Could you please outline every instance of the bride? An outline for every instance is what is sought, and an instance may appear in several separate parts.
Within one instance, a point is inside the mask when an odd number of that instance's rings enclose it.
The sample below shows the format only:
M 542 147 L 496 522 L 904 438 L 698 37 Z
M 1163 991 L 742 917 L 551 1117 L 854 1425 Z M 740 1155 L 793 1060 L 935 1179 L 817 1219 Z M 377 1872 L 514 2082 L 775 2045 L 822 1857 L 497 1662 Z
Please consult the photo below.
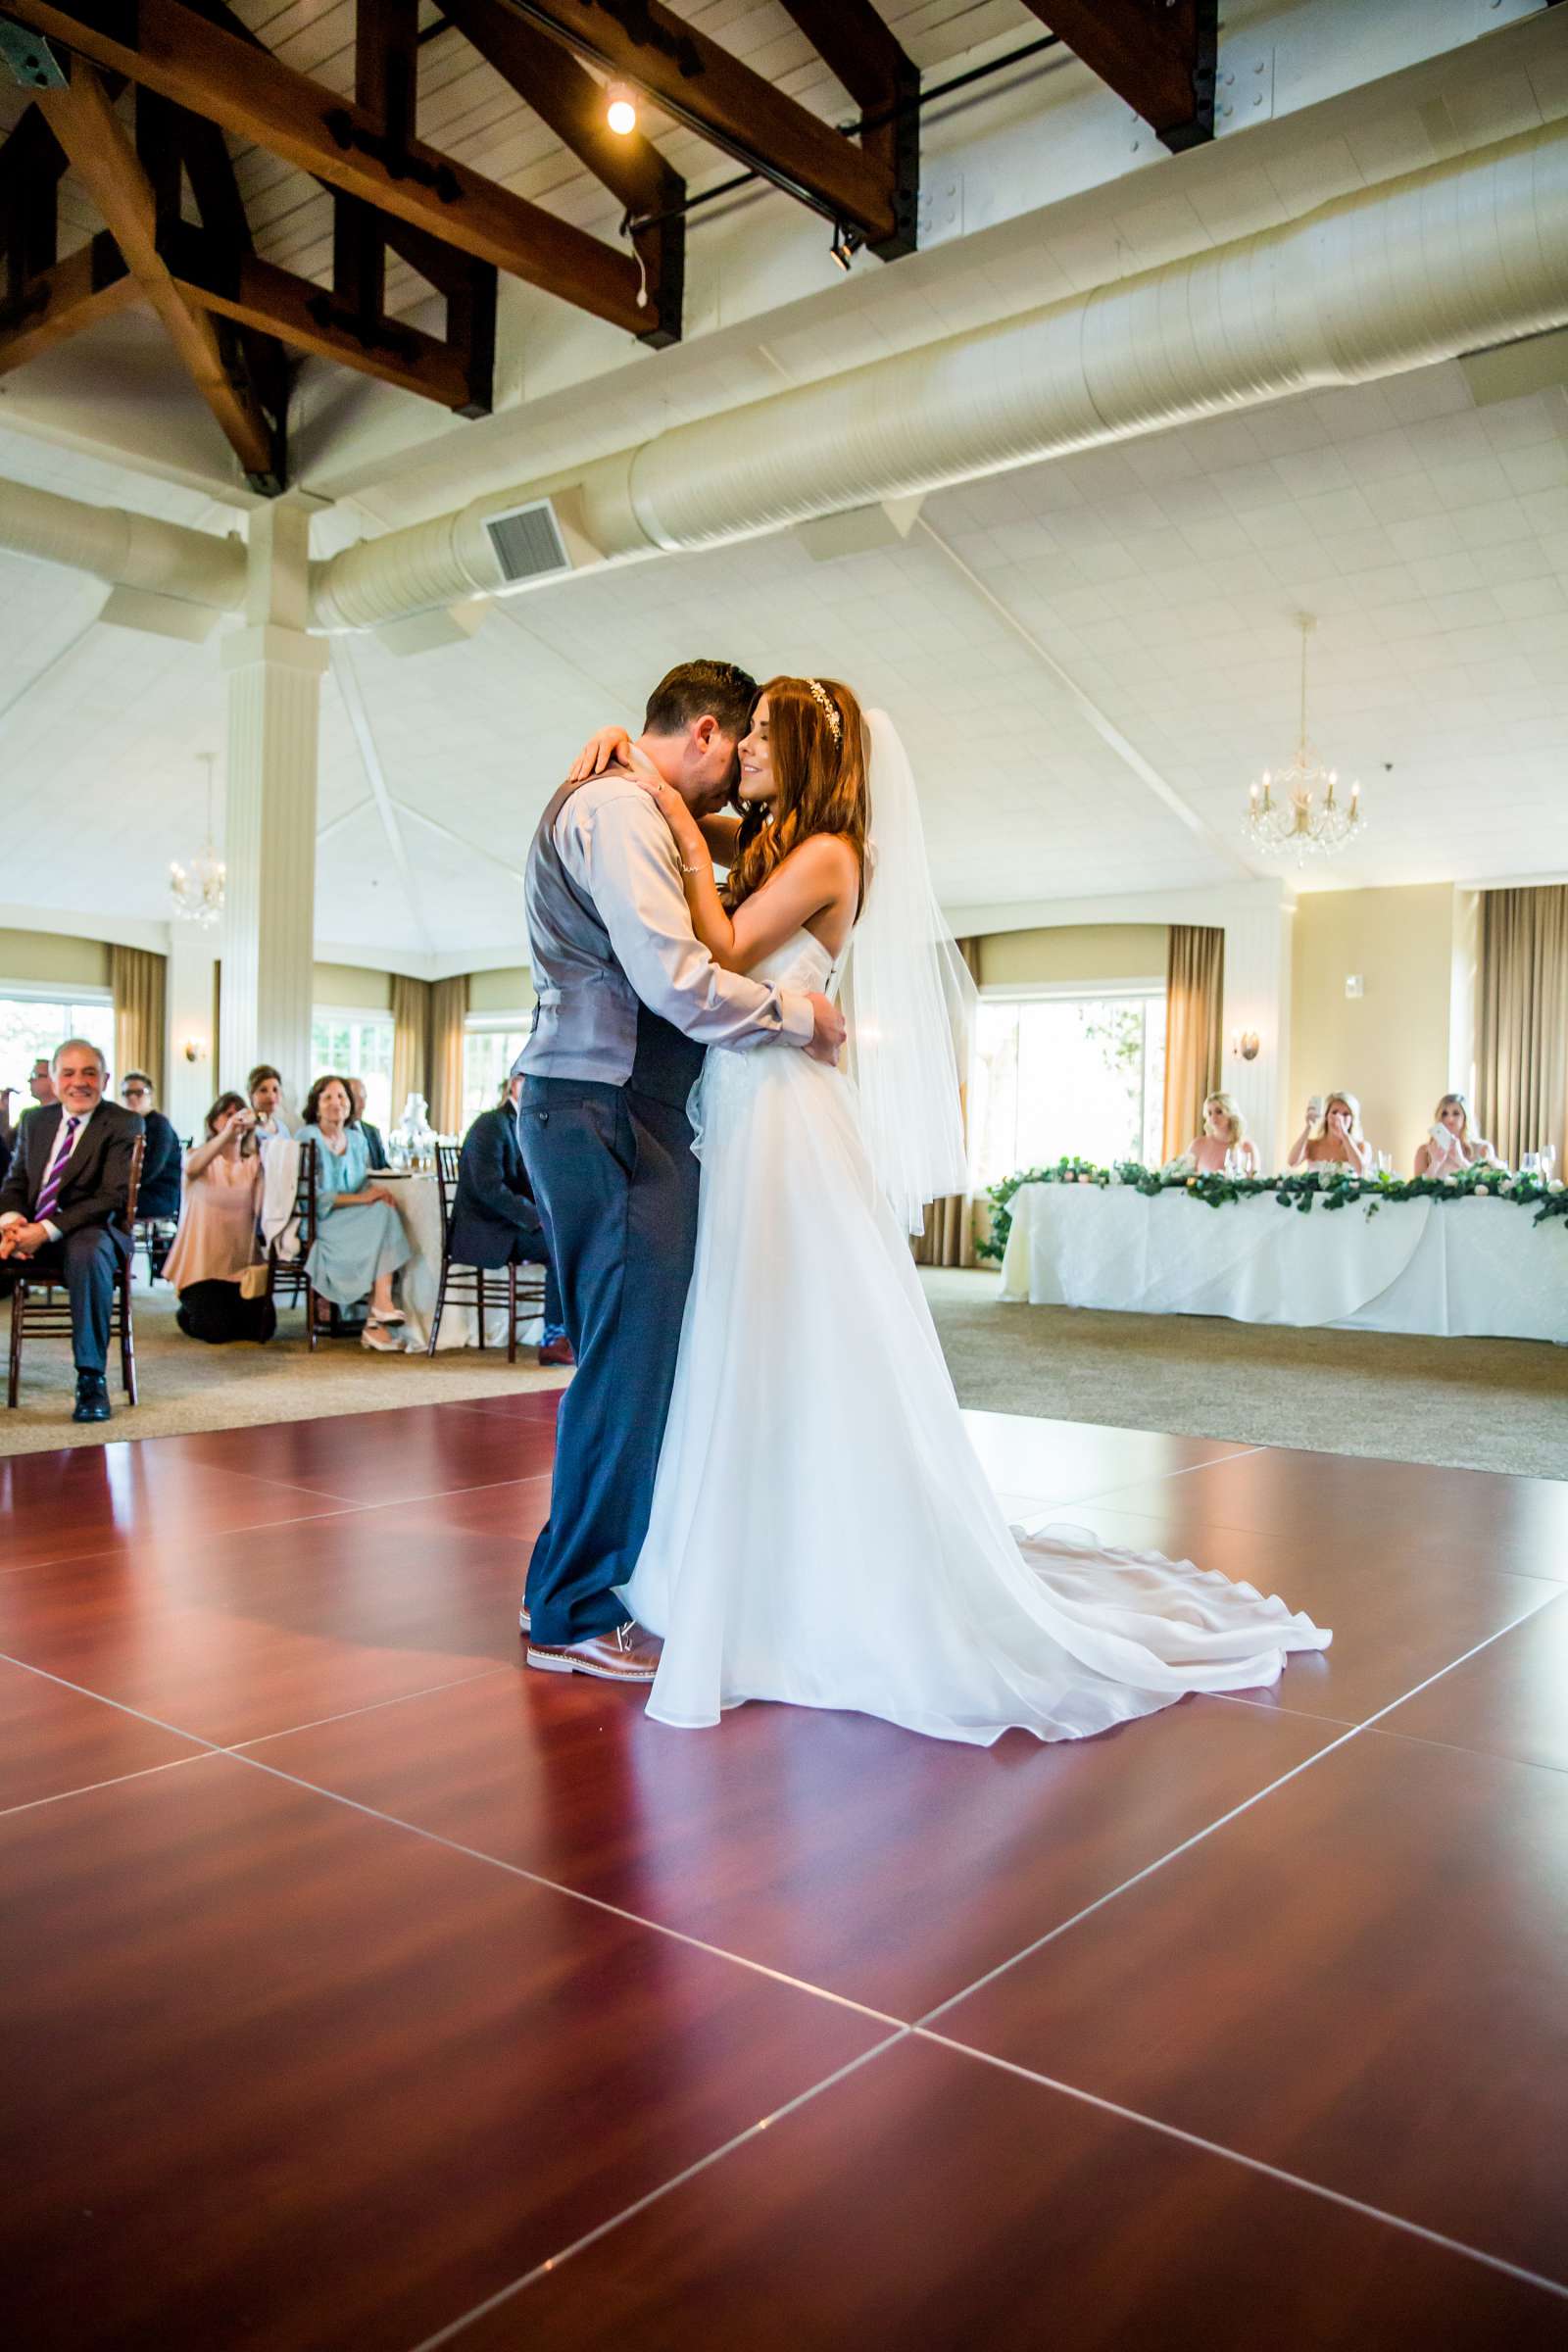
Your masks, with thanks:
M 950 1004 L 960 964 L 932 894 L 913 781 L 893 725 L 834 681 L 776 676 L 762 692 L 740 755 L 743 815 L 696 820 L 677 792 L 638 770 L 674 835 L 695 931 L 720 964 L 790 989 L 831 991 L 848 978 L 854 1077 L 790 1052 L 710 1053 L 692 1105 L 702 1176 L 696 1260 L 647 1538 L 622 1597 L 635 1620 L 664 1640 L 648 1712 L 673 1727 L 706 1727 L 748 1698 L 862 1711 L 931 1736 L 987 1745 L 1015 1726 L 1046 1740 L 1086 1737 L 1195 1692 L 1250 1689 L 1277 1681 L 1289 1651 L 1326 1647 L 1331 1636 L 1276 1598 L 1162 1555 L 1100 1548 L 1085 1529 L 1009 1530 L 968 1438 L 908 1247 L 927 1200 L 964 1186 L 961 1121 Z M 806 1422 L 838 1438 L 826 1470 L 804 1471 L 799 1438 Z M 626 736 L 612 728 L 587 747 L 579 773 L 625 750 Z

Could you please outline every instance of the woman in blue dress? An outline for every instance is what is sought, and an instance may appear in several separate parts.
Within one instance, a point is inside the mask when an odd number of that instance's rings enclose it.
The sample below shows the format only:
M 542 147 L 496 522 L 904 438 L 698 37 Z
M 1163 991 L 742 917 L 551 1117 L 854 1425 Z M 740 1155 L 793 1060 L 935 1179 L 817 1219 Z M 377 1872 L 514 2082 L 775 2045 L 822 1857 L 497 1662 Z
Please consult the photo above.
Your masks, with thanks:
M 370 1305 L 361 1344 L 377 1351 L 394 1351 L 402 1345 L 396 1331 L 406 1320 L 392 1299 L 392 1276 L 414 1254 L 389 1187 L 369 1180 L 368 1150 L 364 1134 L 356 1124 L 347 1081 L 331 1074 L 318 1079 L 308 1097 L 299 1141 L 314 1141 L 318 1147 L 317 1205 L 318 1233 L 306 1264 L 314 1289 L 338 1307 L 351 1307 L 368 1295 Z

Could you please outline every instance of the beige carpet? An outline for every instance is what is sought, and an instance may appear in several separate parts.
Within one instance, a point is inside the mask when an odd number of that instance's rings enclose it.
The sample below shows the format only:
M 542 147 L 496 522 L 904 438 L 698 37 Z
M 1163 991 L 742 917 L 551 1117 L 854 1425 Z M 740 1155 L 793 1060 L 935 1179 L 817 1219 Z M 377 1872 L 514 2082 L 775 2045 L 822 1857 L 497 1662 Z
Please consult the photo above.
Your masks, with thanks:
M 1152 1316 L 998 1303 L 996 1273 L 943 1271 L 924 1278 L 949 1366 L 966 1407 L 1383 1458 L 1568 1478 L 1568 1348 L 1505 1340 L 1443 1341 L 1368 1333 L 1249 1325 L 1216 1318 Z
M 1568 1477 L 1568 1348 L 1503 1341 L 1435 1342 L 1383 1335 L 1251 1326 L 1205 1318 L 1139 1316 L 998 1304 L 994 1273 L 928 1272 L 923 1278 L 961 1402 L 972 1407 L 1108 1425 L 1560 1478 Z M 53 1342 L 28 1349 L 20 1409 L 0 1412 L 0 1455 L 45 1448 L 466 1399 L 562 1385 L 563 1374 L 538 1371 L 528 1350 L 510 1371 L 503 1356 L 457 1349 L 436 1356 L 370 1356 L 355 1343 L 326 1343 L 309 1357 L 296 1311 L 283 1315 L 279 1338 L 267 1347 L 207 1348 L 185 1340 L 173 1325 L 174 1296 L 163 1287 L 136 1302 L 142 1404 L 128 1410 L 112 1376 L 113 1422 L 79 1429 L 70 1419 L 74 1384 L 67 1347 Z
M 30 1343 L 24 1351 L 21 1401 L 14 1412 L 0 1404 L 0 1454 L 443 1402 L 563 1385 L 565 1374 L 538 1369 L 532 1348 L 521 1348 L 516 1366 L 509 1369 L 503 1352 L 455 1349 L 428 1358 L 421 1354 L 372 1355 L 354 1341 L 323 1341 L 312 1358 L 303 1337 L 303 1314 L 297 1307 L 280 1313 L 278 1337 L 269 1344 L 211 1348 L 185 1338 L 174 1325 L 175 1294 L 161 1284 L 151 1294 L 138 1289 L 135 1309 L 140 1403 L 133 1410 L 124 1404 L 116 1358 L 109 1377 L 114 1417 L 109 1424 L 77 1426 L 70 1419 L 75 1386 L 68 1344 L 57 1340 Z M 0 1346 L 9 1338 L 9 1305 L 0 1305 Z

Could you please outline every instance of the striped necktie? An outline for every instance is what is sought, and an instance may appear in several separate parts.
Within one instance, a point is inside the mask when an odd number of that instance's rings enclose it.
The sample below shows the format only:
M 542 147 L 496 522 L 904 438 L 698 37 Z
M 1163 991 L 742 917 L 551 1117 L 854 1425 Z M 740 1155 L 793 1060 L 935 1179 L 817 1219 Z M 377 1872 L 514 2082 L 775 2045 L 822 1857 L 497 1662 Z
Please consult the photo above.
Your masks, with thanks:
M 83 1122 L 80 1116 L 71 1116 L 67 1122 L 63 1144 L 45 1179 L 34 1212 L 34 1221 L 41 1224 L 49 1218 L 57 1205 L 67 1167 L 74 1152 L 75 1136 Z

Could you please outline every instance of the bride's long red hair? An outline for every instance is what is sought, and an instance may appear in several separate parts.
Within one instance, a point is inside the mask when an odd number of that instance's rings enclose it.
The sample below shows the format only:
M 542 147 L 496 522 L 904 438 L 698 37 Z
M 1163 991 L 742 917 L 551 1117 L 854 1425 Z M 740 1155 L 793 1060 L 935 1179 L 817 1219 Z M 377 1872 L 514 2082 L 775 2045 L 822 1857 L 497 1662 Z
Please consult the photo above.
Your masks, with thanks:
M 743 821 L 724 898 L 731 912 L 761 886 L 795 847 L 814 834 L 838 835 L 853 846 L 861 869 L 860 896 L 863 904 L 869 806 L 861 710 L 854 693 L 838 680 L 781 676 L 768 680 L 760 691 L 768 701 L 768 740 L 776 796 L 769 809 L 743 807 Z M 813 683 L 824 692 L 840 723 L 836 738 L 829 712 L 812 690 Z

